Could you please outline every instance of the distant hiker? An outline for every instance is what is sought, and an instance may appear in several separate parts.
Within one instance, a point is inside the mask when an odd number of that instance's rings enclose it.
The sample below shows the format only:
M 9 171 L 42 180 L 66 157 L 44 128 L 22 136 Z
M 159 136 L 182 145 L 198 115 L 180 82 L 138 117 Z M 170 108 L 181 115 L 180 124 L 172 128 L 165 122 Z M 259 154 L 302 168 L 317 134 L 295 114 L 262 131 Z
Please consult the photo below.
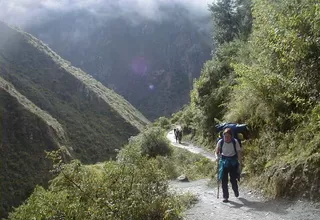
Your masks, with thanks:
M 224 198 L 223 202 L 228 202 L 229 197 L 228 184 L 229 174 L 230 176 L 230 181 L 232 185 L 232 188 L 236 197 L 238 197 L 239 193 L 237 179 L 239 175 L 239 170 L 241 170 L 241 150 L 239 142 L 234 138 L 232 136 L 232 132 L 231 128 L 226 128 L 223 132 L 223 138 L 218 141 L 216 148 L 216 153 L 220 159 L 218 161 L 219 170 L 218 175 L 218 180 L 222 180 L 223 198 Z
M 181 144 L 182 136 L 182 131 L 180 128 L 178 131 L 178 139 L 180 144 Z
M 178 128 L 177 130 L 175 127 L 174 132 L 176 143 L 178 142 Z

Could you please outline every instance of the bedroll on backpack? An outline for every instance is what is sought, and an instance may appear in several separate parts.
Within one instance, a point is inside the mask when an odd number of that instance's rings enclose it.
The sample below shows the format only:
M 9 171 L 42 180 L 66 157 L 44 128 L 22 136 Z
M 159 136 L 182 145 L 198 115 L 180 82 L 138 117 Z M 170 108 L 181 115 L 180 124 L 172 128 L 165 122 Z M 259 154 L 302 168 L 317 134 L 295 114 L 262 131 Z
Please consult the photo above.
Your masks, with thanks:
M 227 123 L 223 123 L 216 125 L 217 132 L 218 131 L 220 133 L 220 137 L 218 140 L 222 138 L 222 134 L 223 132 L 226 128 L 230 128 L 232 132 L 232 137 L 238 140 L 241 148 L 242 146 L 241 141 L 239 137 L 239 134 L 242 134 L 244 138 L 244 139 L 248 139 L 248 136 L 249 132 L 248 128 L 246 124 L 245 124 Z

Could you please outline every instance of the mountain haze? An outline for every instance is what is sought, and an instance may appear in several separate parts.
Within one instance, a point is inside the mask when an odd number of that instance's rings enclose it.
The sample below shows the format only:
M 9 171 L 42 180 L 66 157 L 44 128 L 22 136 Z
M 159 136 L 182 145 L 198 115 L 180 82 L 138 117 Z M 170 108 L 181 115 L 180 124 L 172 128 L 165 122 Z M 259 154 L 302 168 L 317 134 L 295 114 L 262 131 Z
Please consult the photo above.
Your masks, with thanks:
M 210 14 L 208 13 L 198 15 L 193 13 L 183 4 L 159 4 L 157 9 L 158 15 L 152 18 L 146 17 L 141 12 L 119 13 L 125 9 L 115 6 L 113 12 L 108 11 L 107 7 L 108 3 L 101 3 L 102 8 L 99 14 L 84 9 L 80 9 L 66 12 L 54 12 L 51 19 L 39 24 L 30 24 L 24 29 L 46 43 L 58 53 L 74 65 L 83 69 L 105 85 L 123 96 L 151 120 L 164 115 L 169 115 L 178 110 L 185 104 L 189 102 L 189 93 L 192 87 L 193 80 L 199 76 L 203 63 L 210 58 L 212 47 L 210 39 L 211 31 Z

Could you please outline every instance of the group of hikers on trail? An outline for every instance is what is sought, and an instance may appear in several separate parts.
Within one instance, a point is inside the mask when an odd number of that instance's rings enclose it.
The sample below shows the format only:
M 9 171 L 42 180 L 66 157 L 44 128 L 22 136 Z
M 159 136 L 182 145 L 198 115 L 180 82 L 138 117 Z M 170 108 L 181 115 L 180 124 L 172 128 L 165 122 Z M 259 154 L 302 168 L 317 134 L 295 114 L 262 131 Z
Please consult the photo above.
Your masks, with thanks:
M 220 130 L 220 137 L 217 142 L 216 148 L 217 164 L 217 169 L 218 189 L 217 198 L 219 198 L 219 185 L 220 181 L 222 182 L 223 202 L 228 202 L 229 198 L 228 181 L 230 176 L 230 180 L 235 197 L 238 197 L 239 195 L 238 181 L 240 181 L 240 176 L 242 167 L 241 158 L 241 150 L 242 148 L 241 141 L 238 135 L 240 132 L 246 139 L 248 132 L 247 125 L 243 124 L 224 123 L 216 126 L 219 132 Z
M 181 145 L 182 135 L 182 130 L 179 128 L 174 128 L 174 132 L 176 143 L 178 143 L 178 141 Z

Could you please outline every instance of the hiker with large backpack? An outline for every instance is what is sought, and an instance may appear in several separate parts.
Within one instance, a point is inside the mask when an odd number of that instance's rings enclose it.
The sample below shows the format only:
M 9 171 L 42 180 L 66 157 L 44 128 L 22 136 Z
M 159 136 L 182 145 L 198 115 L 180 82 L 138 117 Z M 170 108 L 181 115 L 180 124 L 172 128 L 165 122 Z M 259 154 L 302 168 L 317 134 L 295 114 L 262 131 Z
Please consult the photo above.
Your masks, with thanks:
M 178 142 L 178 129 L 174 128 L 174 132 L 176 143 Z
M 182 137 L 182 131 L 183 130 L 179 129 L 178 134 L 178 140 L 181 145 Z
M 181 128 L 174 128 L 174 131 L 176 143 L 180 143 L 181 145 L 182 136 L 182 132 Z
M 239 170 L 241 170 L 241 148 L 239 142 L 233 137 L 233 133 L 231 128 L 226 128 L 223 132 L 223 136 L 217 143 L 216 149 L 216 153 L 219 159 L 218 162 L 218 181 L 220 180 L 222 181 L 223 197 L 224 198 L 223 202 L 228 202 L 229 197 L 228 184 L 228 180 L 230 175 L 230 180 L 235 197 L 239 197 L 239 192 L 237 179 L 239 178 Z

